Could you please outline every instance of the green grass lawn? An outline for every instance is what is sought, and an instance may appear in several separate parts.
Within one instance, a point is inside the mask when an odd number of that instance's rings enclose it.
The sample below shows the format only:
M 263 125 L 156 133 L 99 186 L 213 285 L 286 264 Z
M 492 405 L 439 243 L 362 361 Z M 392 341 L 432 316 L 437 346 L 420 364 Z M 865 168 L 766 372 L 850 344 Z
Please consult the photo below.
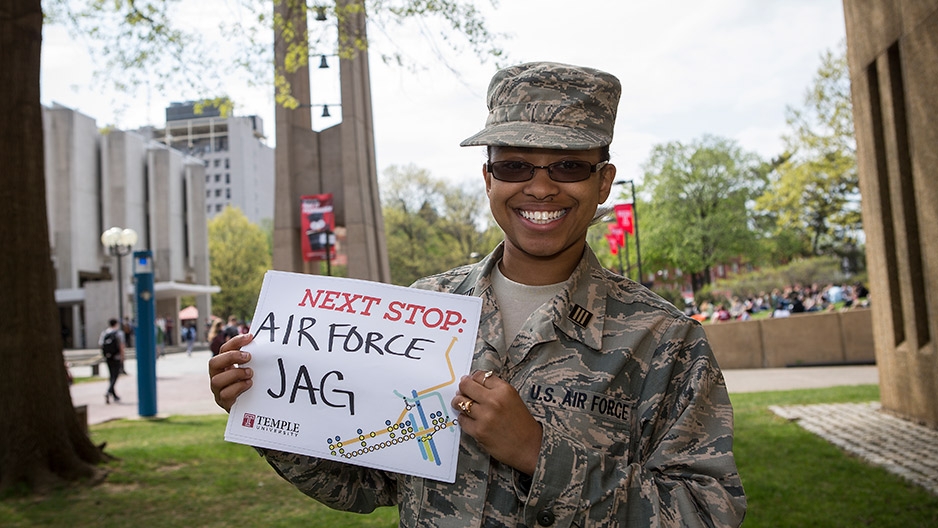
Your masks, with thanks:
M 384 508 L 368 516 L 334 511 L 308 498 L 277 476 L 273 470 L 251 447 L 225 442 L 223 438 L 227 415 L 209 416 L 175 416 L 159 421 L 121 420 L 90 427 L 94 443 L 107 442 L 106 452 L 120 459 L 109 464 L 111 473 L 103 484 L 96 487 L 64 490 L 44 498 L 8 498 L 0 502 L 0 526 L 130 527 L 292 527 L 397 527 L 397 509 Z
M 879 389 L 875 384 L 824 389 L 731 394 L 735 412 L 735 453 L 738 466 L 748 499 L 749 507 L 744 527 L 892 527 L 901 528 L 938 526 L 938 497 L 880 468 L 847 454 L 796 424 L 777 417 L 766 408 L 770 405 L 798 405 L 802 404 L 879 401 Z
M 367 516 L 333 511 L 304 496 L 282 480 L 251 448 L 223 441 L 225 416 L 188 417 L 178 416 L 159 421 L 121 420 L 91 427 L 94 442 L 107 442 L 106 451 L 120 459 L 109 464 L 111 473 L 105 483 L 96 487 L 67 489 L 42 498 L 7 497 L 0 502 L 0 527 L 58 526 L 79 527 L 201 527 L 254 526 L 397 527 L 397 510 L 387 507 Z M 749 512 L 744 526 L 799 527 L 938 527 L 938 497 L 843 452 L 767 410 L 768 405 L 879 400 L 876 385 L 827 389 L 731 395 L 736 411 L 736 456 L 749 501 Z

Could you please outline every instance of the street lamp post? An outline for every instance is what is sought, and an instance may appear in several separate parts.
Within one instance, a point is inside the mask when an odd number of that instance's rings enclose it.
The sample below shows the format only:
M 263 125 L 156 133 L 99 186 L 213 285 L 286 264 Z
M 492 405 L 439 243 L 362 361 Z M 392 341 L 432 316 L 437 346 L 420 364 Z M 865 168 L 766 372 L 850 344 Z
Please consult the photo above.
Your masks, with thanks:
M 101 241 L 108 253 L 116 258 L 117 265 L 118 307 L 119 324 L 124 325 L 123 306 L 123 289 L 122 258 L 130 253 L 139 238 L 135 230 L 127 228 L 123 229 L 117 227 L 112 227 L 104 232 L 101 236 Z
M 636 247 L 637 263 L 639 283 L 643 284 L 642 264 L 640 248 L 639 225 L 637 210 L 637 205 L 634 182 L 633 180 L 618 180 L 613 182 L 614 185 L 622 185 L 629 184 L 631 189 L 632 201 L 632 212 L 634 229 L 634 233 L 636 241 Z

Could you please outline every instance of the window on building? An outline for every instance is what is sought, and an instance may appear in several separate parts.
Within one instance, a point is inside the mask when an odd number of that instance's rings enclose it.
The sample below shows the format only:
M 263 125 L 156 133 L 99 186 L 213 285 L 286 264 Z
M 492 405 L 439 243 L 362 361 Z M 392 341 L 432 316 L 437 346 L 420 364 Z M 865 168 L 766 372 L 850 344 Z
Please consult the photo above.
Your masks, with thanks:
M 215 159 L 214 162 L 214 167 L 219 167 L 220 165 L 221 160 L 219 159 Z
M 217 183 L 221 181 L 220 180 L 221 175 L 216 173 L 214 181 Z
M 207 205 L 206 208 L 206 212 L 210 214 L 212 211 L 212 207 L 211 205 Z
M 206 174 L 205 178 L 205 182 L 208 183 L 210 183 L 210 175 Z
M 215 191 L 215 195 L 216 197 L 220 197 L 221 195 L 221 189 L 216 189 Z
M 216 138 L 216 152 L 222 152 L 228 150 L 228 142 L 226 136 Z
M 210 165 L 210 161 L 206 159 L 205 161 L 204 159 L 204 163 L 205 167 L 209 167 Z
M 226 184 L 230 184 L 231 183 L 230 174 L 231 173 L 225 173 L 225 182 Z
M 226 190 L 226 198 L 230 200 L 231 196 L 231 190 L 232 189 L 228 188 Z
M 215 206 L 215 210 L 216 212 L 220 212 L 222 210 L 223 206 L 223 204 L 216 204 Z
M 227 169 L 231 168 L 230 167 L 230 160 L 229 158 L 225 158 L 224 161 L 224 167 Z
M 210 198 L 211 196 L 211 190 L 206 190 L 206 198 Z

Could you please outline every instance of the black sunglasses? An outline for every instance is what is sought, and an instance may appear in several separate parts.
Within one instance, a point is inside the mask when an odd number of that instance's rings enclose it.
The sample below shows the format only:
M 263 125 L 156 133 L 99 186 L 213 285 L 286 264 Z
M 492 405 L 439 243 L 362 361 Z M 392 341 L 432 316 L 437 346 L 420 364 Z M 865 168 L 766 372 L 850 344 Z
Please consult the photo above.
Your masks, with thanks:
M 602 169 L 610 161 L 602 161 L 596 164 L 591 164 L 587 161 L 577 160 L 567 160 L 556 162 L 546 166 L 537 166 L 527 162 L 510 160 L 508 161 L 487 161 L 487 170 L 497 180 L 514 183 L 527 181 L 532 179 L 537 169 L 546 169 L 550 178 L 555 182 L 570 183 L 584 181 L 594 173 Z

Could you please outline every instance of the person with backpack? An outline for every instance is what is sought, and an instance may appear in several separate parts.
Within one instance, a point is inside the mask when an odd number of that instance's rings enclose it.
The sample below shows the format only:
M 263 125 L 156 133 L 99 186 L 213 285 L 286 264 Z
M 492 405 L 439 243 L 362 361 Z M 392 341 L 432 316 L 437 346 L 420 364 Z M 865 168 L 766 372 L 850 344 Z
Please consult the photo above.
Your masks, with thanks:
M 115 385 L 123 364 L 125 347 L 124 344 L 124 334 L 117 319 L 113 318 L 109 320 L 109 327 L 102 332 L 99 338 L 99 345 L 106 361 L 109 373 L 109 385 L 105 397 L 106 404 L 110 404 L 112 396 L 115 402 L 121 401 L 115 391 Z

